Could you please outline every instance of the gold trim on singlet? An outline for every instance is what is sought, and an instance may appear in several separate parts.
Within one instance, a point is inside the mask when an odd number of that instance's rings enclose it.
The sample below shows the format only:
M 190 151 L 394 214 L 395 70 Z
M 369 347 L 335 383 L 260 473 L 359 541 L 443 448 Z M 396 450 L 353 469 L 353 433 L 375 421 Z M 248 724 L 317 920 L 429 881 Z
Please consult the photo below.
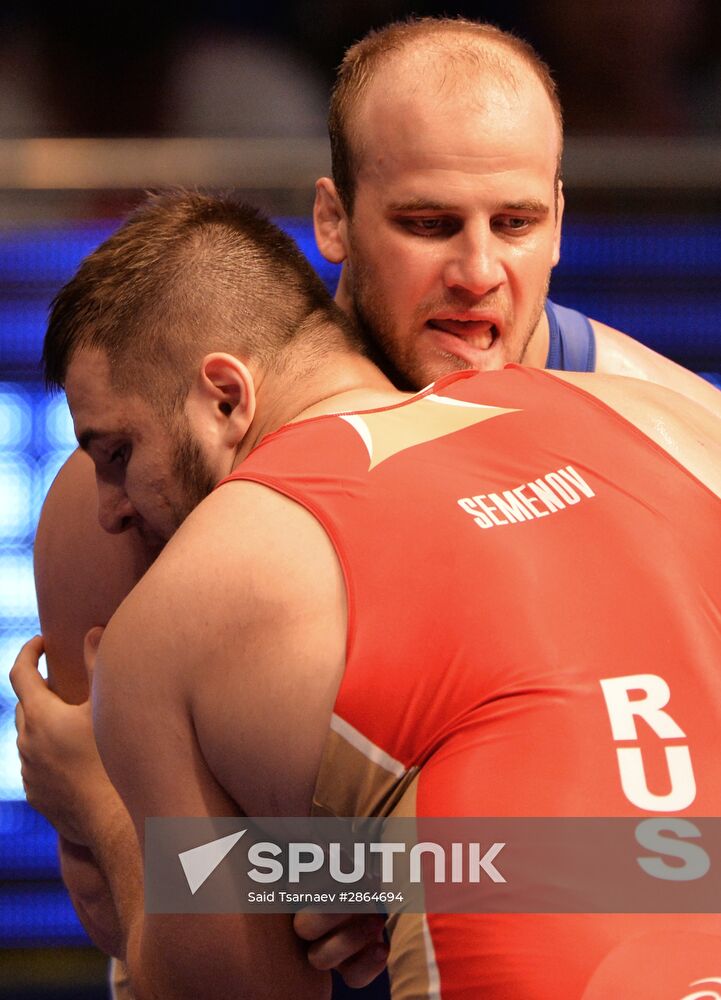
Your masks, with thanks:
M 403 765 L 391 757 L 338 716 L 334 716 L 325 742 L 322 759 L 314 791 L 312 816 L 341 816 L 382 817 L 390 815 L 417 773 L 417 768 L 405 769 Z
M 313 816 L 332 816 L 415 817 L 419 768 L 406 768 L 344 720 L 334 714 L 326 741 L 313 799 Z M 392 1000 L 440 1000 L 440 979 L 432 941 L 425 914 L 393 914 L 388 920 L 387 927 L 391 945 L 388 967 Z

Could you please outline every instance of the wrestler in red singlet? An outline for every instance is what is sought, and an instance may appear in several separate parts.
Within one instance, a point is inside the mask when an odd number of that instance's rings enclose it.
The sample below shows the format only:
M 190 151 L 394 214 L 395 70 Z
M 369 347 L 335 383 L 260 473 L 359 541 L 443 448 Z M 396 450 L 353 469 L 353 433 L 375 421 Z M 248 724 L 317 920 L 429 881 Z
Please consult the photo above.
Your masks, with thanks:
M 325 416 L 292 424 L 267 437 L 232 476 L 266 484 L 306 506 L 328 531 L 345 574 L 348 605 L 347 662 L 316 787 L 315 810 L 338 815 L 499 816 L 721 816 L 721 683 L 721 505 L 717 497 L 637 429 L 597 400 L 544 372 L 514 367 L 501 373 L 451 375 L 396 408 L 341 416 Z M 401 917 L 393 928 L 390 970 L 393 998 L 549 1000 L 716 997 L 721 989 L 721 956 L 721 917 L 699 915 L 431 915 Z M 628 707 L 640 699 L 646 712 Z

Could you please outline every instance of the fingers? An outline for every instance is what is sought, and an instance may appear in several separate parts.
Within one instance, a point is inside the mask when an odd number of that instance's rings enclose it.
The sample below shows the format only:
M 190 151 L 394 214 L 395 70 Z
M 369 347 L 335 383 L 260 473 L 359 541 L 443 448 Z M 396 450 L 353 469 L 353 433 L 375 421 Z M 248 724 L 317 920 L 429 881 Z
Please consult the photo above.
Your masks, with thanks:
M 293 921 L 294 931 L 301 939 L 312 942 L 322 937 L 331 931 L 351 922 L 353 915 L 349 914 L 342 915 L 321 913 L 304 910 L 296 914 Z
M 24 645 L 20 651 L 10 672 L 9 678 L 13 689 L 18 699 L 27 702 L 33 695 L 42 690 L 47 690 L 47 686 L 45 681 L 38 671 L 39 660 L 44 650 L 43 636 L 35 636 Z
M 308 957 L 311 965 L 320 970 L 338 969 L 345 978 L 348 973 L 354 981 L 347 980 L 349 985 L 356 985 L 356 973 L 359 981 L 367 975 L 373 978 L 381 971 L 387 957 L 387 950 L 383 940 L 385 919 L 381 914 L 352 915 L 339 924 L 344 918 L 332 917 L 333 923 L 328 923 L 329 915 L 314 914 L 319 920 L 298 921 L 306 934 L 311 930 L 321 930 L 325 926 L 326 930 L 322 937 L 313 940 L 308 950 Z
M 88 631 L 84 638 L 84 662 L 89 681 L 92 681 L 92 677 L 95 666 L 98 648 L 104 631 L 104 627 L 96 626 Z
M 364 987 L 373 981 L 384 969 L 388 961 L 389 946 L 384 942 L 369 945 L 355 956 L 340 964 L 337 969 L 348 986 L 355 989 Z

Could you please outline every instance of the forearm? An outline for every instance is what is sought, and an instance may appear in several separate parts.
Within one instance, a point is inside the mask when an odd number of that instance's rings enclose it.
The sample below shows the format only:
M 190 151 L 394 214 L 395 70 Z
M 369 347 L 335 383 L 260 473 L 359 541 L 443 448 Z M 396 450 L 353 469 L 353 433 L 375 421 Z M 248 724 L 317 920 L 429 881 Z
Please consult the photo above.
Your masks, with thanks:
M 305 948 L 293 933 L 289 915 L 269 915 L 249 917 L 242 915 L 158 915 L 145 913 L 140 849 L 129 849 L 133 842 L 124 826 L 128 814 L 124 808 L 114 816 L 107 810 L 89 821 L 91 846 L 112 893 L 118 916 L 126 965 L 134 1000 L 215 1000 L 224 996 L 255 1000 L 291 996 L 296 1000 L 323 1000 L 330 996 L 330 976 L 313 969 L 307 961 Z
M 120 796 L 111 809 L 92 810 L 87 819 L 88 838 L 98 865 L 98 873 L 109 889 L 117 921 L 118 945 L 115 953 L 124 961 L 133 1000 L 188 1000 L 206 995 L 196 989 L 188 989 L 178 967 L 172 964 L 173 944 L 172 936 L 165 948 L 162 941 L 152 940 L 144 907 L 143 864 L 135 829 Z M 183 917 L 173 917 L 174 921 L 182 921 Z
M 107 948 L 94 938 L 102 949 L 127 961 L 128 943 L 132 942 L 142 924 L 143 914 L 143 870 L 141 854 L 132 820 L 118 795 L 110 806 L 88 818 L 88 838 L 91 863 L 82 874 L 84 894 L 81 901 L 87 907 L 88 902 L 92 903 L 91 915 L 97 922 L 96 929 L 105 934 L 106 940 L 113 947 Z M 94 870 L 94 885 L 91 871 L 91 865 Z
M 110 887 L 90 849 L 73 843 L 60 836 L 58 844 L 61 873 L 75 910 L 86 931 L 96 946 L 107 954 L 119 957 L 124 956 L 124 943 L 119 921 Z

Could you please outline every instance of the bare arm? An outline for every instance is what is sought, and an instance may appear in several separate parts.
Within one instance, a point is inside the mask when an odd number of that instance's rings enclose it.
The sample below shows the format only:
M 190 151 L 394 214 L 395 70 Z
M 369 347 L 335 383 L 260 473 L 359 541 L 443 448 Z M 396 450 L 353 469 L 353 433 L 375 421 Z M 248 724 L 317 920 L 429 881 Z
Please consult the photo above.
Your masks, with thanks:
M 61 874 L 77 914 L 86 931 L 95 945 L 107 955 L 122 958 L 124 944 L 110 888 L 91 850 L 87 847 L 75 844 L 59 835 L 59 853 Z
M 43 508 L 35 548 L 36 584 L 52 689 L 65 701 L 79 705 L 87 696 L 87 678 L 83 660 L 83 639 L 89 628 L 107 622 L 150 563 L 153 554 L 145 550 L 135 531 L 111 536 L 100 529 L 97 519 L 97 504 L 93 465 L 83 453 L 77 451 L 68 461 L 51 488 Z M 79 917 L 95 943 L 108 954 L 125 957 L 125 941 L 110 888 L 99 863 L 90 848 L 59 835 L 61 871 Z M 324 970 L 337 963 L 349 982 L 359 985 L 376 976 L 385 962 L 385 945 L 375 954 L 381 931 L 377 921 L 360 919 L 350 924 L 345 917 L 324 923 L 318 930 L 313 924 L 301 936 L 310 940 L 322 936 L 312 953 L 313 965 Z M 142 881 L 137 840 L 130 818 L 118 798 L 106 815 L 114 817 L 105 834 L 105 844 L 95 850 L 122 863 L 125 875 L 122 887 L 135 906 L 142 897 Z M 43 726 L 55 717 L 63 731 L 56 747 L 64 747 L 77 720 L 57 713 L 62 706 L 45 699 Z M 36 744 L 37 773 L 50 780 L 52 768 Z M 37 798 L 34 805 L 50 815 L 52 790 L 44 802 Z M 48 742 L 48 753 L 58 753 Z
M 596 361 L 596 371 L 601 374 L 621 375 L 651 382 L 672 390 L 705 407 L 715 415 L 721 418 L 721 392 L 707 381 L 623 333 L 596 321 L 591 321 L 596 335 L 597 356 Z
M 110 776 L 126 803 L 141 842 L 146 816 L 307 815 L 312 791 L 345 655 L 345 596 L 339 565 L 325 534 L 304 510 L 259 486 L 234 483 L 211 496 L 192 514 L 114 618 L 104 636 L 95 687 L 97 740 Z M 312 971 L 287 915 L 145 915 L 141 903 L 125 892 L 122 869 L 113 853 L 101 858 L 118 904 L 125 935 L 131 982 L 139 1000 L 162 995 L 163 1000 L 241 995 L 248 998 L 272 996 L 315 997 L 328 995 L 328 976 Z M 141 683 L 145 692 L 141 703 L 133 696 Z

